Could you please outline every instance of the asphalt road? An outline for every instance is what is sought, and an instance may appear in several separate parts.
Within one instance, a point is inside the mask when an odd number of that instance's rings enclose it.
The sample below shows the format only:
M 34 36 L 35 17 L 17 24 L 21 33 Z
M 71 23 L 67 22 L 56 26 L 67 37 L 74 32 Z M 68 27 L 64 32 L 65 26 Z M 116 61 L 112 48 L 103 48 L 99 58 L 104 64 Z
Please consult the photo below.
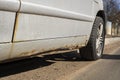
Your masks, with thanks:
M 90 66 L 86 68 L 83 72 L 79 71 L 75 73 L 77 75 L 74 75 L 68 79 L 66 80 L 120 80 L 120 47 L 118 50 L 113 53 L 109 54 L 104 54 L 104 55 L 103 59 L 96 62 Z
M 3 64 L 0 64 L 0 80 L 120 80 L 120 46 L 120 42 L 119 42 L 106 46 L 105 49 L 104 54 L 102 59 L 95 61 L 85 61 L 81 59 L 77 53 L 73 51 L 74 52 L 55 54 L 49 54 L 42 56 L 40 56 L 33 58 L 17 61 Z

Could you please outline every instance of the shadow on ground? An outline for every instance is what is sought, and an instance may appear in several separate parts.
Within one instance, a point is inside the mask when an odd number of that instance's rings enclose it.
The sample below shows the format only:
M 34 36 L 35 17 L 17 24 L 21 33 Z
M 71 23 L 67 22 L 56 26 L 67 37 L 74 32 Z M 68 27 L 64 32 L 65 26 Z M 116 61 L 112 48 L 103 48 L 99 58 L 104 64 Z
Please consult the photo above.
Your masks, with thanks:
M 28 70 L 33 70 L 39 68 L 45 67 L 55 63 L 58 61 L 81 61 L 79 60 L 83 61 L 77 56 L 80 55 L 75 52 L 68 52 L 70 53 L 55 54 L 44 55 L 43 57 L 37 57 L 21 60 L 12 62 L 1 64 L 0 65 L 0 78 L 3 77 L 4 77 L 16 74 L 23 72 L 30 71 Z
M 17 74 L 24 72 L 25 72 L 36 69 L 41 68 L 52 65 L 53 64 L 60 61 L 69 62 L 84 61 L 86 60 L 82 60 L 80 57 L 80 55 L 73 51 L 73 52 L 64 53 L 54 54 L 48 54 L 41 57 L 37 57 L 21 60 L 12 62 L 1 64 L 0 65 L 0 78 L 12 75 Z M 112 55 L 104 54 L 102 59 L 107 59 L 120 60 L 120 55 Z
M 120 55 L 114 55 L 104 54 L 102 58 L 103 59 L 107 59 L 116 60 L 120 60 Z

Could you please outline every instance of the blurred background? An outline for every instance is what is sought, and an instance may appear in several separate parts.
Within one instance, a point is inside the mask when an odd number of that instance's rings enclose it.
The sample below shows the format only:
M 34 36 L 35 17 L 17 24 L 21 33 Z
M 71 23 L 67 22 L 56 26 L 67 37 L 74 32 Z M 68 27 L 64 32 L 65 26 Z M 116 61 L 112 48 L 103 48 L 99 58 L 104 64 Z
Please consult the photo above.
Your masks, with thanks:
M 107 21 L 108 19 L 107 24 L 107 36 L 113 36 L 111 37 L 120 36 L 120 0 L 103 0 L 104 4 L 104 6 L 107 16 Z

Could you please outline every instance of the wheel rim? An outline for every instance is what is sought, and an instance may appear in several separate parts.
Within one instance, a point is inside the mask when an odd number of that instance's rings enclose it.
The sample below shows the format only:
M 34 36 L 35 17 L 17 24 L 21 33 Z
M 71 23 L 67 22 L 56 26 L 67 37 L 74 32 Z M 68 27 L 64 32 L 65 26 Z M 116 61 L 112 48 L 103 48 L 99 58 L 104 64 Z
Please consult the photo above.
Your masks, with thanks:
M 103 37 L 103 24 L 101 22 L 100 25 L 97 29 L 97 33 L 96 44 L 96 50 L 97 56 L 99 56 L 100 57 L 102 53 L 103 45 L 104 38 Z

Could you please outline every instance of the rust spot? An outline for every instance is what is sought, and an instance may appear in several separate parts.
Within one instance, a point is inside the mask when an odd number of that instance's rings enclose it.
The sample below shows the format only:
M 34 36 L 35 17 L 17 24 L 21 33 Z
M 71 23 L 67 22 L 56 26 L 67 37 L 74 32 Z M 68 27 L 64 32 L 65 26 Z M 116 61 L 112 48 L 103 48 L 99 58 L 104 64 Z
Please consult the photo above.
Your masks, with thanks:
M 10 51 L 8 58 L 9 59 L 10 59 L 13 52 L 14 47 L 14 43 L 12 43 Z
M 21 14 L 19 14 L 21 6 L 21 0 L 19 0 L 20 4 L 19 8 L 16 14 L 14 27 L 13 36 L 12 41 L 13 43 L 16 39 L 16 36 L 18 28 L 19 16 Z
M 35 54 L 36 52 L 36 50 L 33 50 L 29 52 L 24 52 L 19 54 L 21 55 L 18 55 L 18 57 L 25 56 L 30 56 Z
M 11 49 L 9 55 L 9 57 L 10 59 L 13 52 L 14 48 L 14 42 L 13 44 L 14 40 L 15 42 L 16 36 L 18 25 L 18 21 L 19 13 L 16 13 L 16 15 L 14 27 L 12 39 L 12 44 Z
M 65 48 L 68 48 L 70 46 L 66 45 Z
M 46 50 L 42 49 L 41 48 L 41 52 L 44 52 Z
M 28 52 L 22 52 L 24 53 L 20 53 L 20 55 L 18 57 L 27 55 L 28 54 L 30 53 Z
M 13 37 L 12 41 L 13 43 L 16 39 L 16 35 L 18 27 L 19 14 L 20 13 L 16 13 L 15 26 L 14 25 Z
M 33 53 L 37 51 L 35 50 L 30 51 Z

